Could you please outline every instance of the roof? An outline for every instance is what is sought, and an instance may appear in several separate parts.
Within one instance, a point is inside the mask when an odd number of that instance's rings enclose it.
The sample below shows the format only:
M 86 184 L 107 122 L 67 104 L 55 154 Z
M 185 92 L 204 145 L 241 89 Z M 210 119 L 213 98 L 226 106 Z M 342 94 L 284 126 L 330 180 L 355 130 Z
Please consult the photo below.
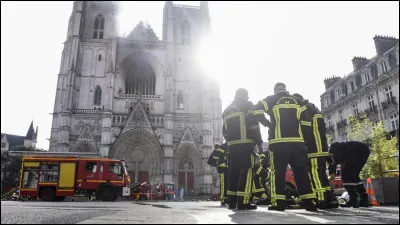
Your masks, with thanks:
M 7 139 L 7 141 L 9 144 L 9 149 L 13 149 L 15 147 L 19 145 L 24 145 L 24 142 L 25 136 L 13 135 L 9 134 L 1 133 L 1 140 L 5 135 Z
M 34 140 L 34 134 L 35 132 L 33 126 L 33 121 L 32 121 L 29 128 L 27 133 L 26 135 L 26 139 L 29 140 Z
M 151 27 L 147 22 L 145 23 L 142 21 L 140 21 L 130 33 L 127 37 L 127 39 L 136 41 L 153 42 L 159 42 L 159 40 L 157 36 Z

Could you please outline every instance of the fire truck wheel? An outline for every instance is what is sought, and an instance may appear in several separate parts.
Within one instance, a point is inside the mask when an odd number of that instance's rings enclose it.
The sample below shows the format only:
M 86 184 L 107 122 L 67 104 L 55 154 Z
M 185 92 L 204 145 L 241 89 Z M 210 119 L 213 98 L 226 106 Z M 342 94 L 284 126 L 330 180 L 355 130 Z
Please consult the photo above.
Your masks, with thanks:
M 116 195 L 113 187 L 108 185 L 103 185 L 105 186 L 101 186 L 98 192 L 98 196 L 100 197 L 96 197 L 96 199 L 100 199 L 104 201 L 115 201 L 116 197 Z
M 40 198 L 44 201 L 54 201 L 55 199 L 55 190 L 53 188 L 47 187 L 48 188 L 44 188 L 40 190 Z

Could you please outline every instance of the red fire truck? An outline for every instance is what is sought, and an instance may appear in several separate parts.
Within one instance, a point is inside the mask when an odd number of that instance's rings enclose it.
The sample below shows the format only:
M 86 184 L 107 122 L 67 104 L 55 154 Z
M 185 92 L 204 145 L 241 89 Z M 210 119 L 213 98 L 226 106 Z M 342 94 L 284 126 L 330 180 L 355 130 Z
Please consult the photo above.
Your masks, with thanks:
M 163 184 L 157 185 L 152 185 L 146 182 L 143 183 L 135 186 L 134 190 L 131 193 L 130 198 L 133 200 L 173 200 L 175 195 L 175 185 L 172 183 Z
M 20 197 L 38 197 L 43 200 L 48 201 L 60 201 L 64 200 L 66 196 L 91 196 L 95 195 L 97 200 L 109 201 L 113 201 L 119 196 L 130 196 L 130 191 L 129 187 L 130 179 L 126 170 L 125 163 L 123 160 L 119 160 L 103 158 L 58 157 L 30 156 L 23 156 L 22 161 L 19 191 Z

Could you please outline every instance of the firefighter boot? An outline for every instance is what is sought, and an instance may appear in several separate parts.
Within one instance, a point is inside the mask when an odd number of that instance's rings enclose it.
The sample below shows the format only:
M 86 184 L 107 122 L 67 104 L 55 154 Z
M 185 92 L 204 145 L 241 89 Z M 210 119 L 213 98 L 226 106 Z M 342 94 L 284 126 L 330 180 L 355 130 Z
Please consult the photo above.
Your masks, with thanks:
M 317 208 L 317 207 L 312 199 L 306 199 L 302 200 L 301 206 L 305 209 L 307 210 L 305 211 L 310 211 L 314 212 L 318 211 Z
M 332 189 L 331 191 L 326 191 L 325 194 L 325 198 L 327 202 L 327 209 L 332 208 L 338 208 L 339 206 L 339 204 L 335 197 L 334 197 Z
M 286 207 L 286 202 L 282 200 L 276 200 L 276 204 L 275 206 L 273 205 L 269 206 L 268 209 L 269 210 L 281 211 L 285 211 Z
M 359 203 L 360 207 L 369 207 L 369 203 L 368 194 L 366 193 L 360 193 L 360 201 Z
M 257 205 L 253 204 L 244 204 L 239 206 L 238 205 L 238 210 L 253 210 L 257 209 Z
M 228 199 L 228 209 L 232 210 L 236 209 L 237 205 L 237 196 L 230 196 L 229 194 Z
M 350 197 L 349 202 L 348 200 L 344 206 L 344 207 L 348 207 L 359 208 L 358 195 L 356 191 L 356 190 L 355 186 L 345 186 L 345 188 L 347 191 Z
M 356 186 L 356 190 L 358 193 L 360 197 L 360 201 L 359 203 L 360 207 L 369 207 L 369 203 L 368 194 L 366 192 L 365 188 L 363 184 L 361 184 Z

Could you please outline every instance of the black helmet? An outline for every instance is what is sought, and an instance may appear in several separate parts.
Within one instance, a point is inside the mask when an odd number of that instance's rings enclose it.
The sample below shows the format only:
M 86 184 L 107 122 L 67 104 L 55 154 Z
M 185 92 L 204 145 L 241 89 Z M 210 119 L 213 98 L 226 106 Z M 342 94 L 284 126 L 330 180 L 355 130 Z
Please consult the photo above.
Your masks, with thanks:
M 243 88 L 239 88 L 239 90 L 238 88 L 235 94 L 235 99 L 238 98 L 240 98 L 244 100 L 248 100 L 249 99 L 248 95 L 248 91 L 247 90 Z
M 274 91 L 275 93 L 280 92 L 286 92 L 286 85 L 283 83 L 279 82 L 277 83 L 276 83 L 274 87 Z
M 301 100 L 305 99 L 303 97 L 303 96 L 297 93 L 293 94 L 293 96 Z

